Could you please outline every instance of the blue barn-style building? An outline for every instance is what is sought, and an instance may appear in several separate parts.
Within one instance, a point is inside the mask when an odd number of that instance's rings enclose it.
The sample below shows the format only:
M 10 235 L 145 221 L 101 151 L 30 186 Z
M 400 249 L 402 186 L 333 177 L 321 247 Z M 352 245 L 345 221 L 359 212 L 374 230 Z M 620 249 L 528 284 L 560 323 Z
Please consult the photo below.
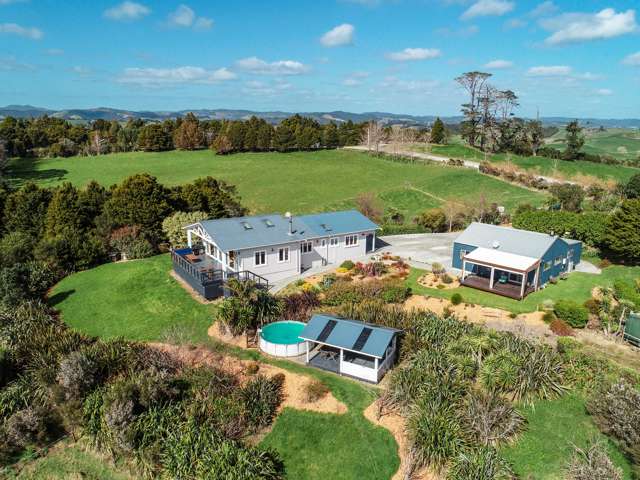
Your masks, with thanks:
M 452 267 L 461 270 L 461 284 L 471 287 L 513 298 L 521 299 L 530 293 L 544 287 L 549 281 L 573 270 L 580 261 L 582 249 L 582 242 L 564 238 L 554 235 L 474 222 L 455 239 L 453 247 Z

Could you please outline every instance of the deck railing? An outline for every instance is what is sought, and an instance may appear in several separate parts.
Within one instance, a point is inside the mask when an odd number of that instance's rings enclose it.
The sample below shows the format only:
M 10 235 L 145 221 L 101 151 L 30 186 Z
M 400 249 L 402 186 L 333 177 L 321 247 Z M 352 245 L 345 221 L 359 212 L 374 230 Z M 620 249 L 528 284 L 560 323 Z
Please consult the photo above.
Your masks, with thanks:
M 251 280 L 262 288 L 269 288 L 269 283 L 267 279 L 250 271 L 245 270 L 243 271 L 235 272 L 212 269 L 208 269 L 202 270 L 202 267 L 192 264 L 183 256 L 191 252 L 191 249 L 171 250 L 172 261 L 174 268 L 180 275 L 187 274 L 201 285 L 206 286 L 218 283 L 223 283 L 233 278 L 243 281 Z

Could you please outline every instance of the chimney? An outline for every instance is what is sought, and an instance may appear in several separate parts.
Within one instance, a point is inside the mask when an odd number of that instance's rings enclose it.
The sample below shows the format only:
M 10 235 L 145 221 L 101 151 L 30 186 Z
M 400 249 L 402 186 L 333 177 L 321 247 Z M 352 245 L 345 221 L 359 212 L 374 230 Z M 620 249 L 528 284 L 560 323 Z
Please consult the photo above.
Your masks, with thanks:
M 285 215 L 286 219 L 287 217 L 289 221 L 288 235 L 293 235 L 292 219 L 293 219 L 292 215 L 290 212 L 286 212 Z

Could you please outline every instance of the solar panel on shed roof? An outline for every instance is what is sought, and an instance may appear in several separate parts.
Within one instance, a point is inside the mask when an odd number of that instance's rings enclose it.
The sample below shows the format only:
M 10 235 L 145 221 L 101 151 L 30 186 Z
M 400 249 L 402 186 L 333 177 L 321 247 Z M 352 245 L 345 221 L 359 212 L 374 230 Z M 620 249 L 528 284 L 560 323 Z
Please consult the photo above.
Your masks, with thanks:
M 335 320 L 329 320 L 325 325 L 324 327 L 316 339 L 320 342 L 324 342 L 332 332 L 336 325 L 337 325 L 337 321 Z
M 356 351 L 360 351 L 364 346 L 369 338 L 373 330 L 370 328 L 363 328 L 363 329 L 357 339 L 352 348 L 352 349 Z

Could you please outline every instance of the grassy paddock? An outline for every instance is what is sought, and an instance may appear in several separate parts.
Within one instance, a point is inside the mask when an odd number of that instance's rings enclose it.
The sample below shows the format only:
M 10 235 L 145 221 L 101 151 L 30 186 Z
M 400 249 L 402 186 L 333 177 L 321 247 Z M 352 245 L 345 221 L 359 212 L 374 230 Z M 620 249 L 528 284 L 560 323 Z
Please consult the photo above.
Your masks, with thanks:
M 583 398 L 576 394 L 571 394 L 555 400 L 537 402 L 532 406 L 522 406 L 520 409 L 527 421 L 527 428 L 514 445 L 503 448 L 502 453 L 512 464 L 519 478 L 534 478 L 538 480 L 559 480 L 565 478 L 565 469 L 572 456 L 574 445 L 584 449 L 594 440 L 600 440 L 608 446 L 609 455 L 615 465 L 623 469 L 625 480 L 630 480 L 632 476 L 629 462 L 615 445 L 599 432 L 586 412 Z
M 426 272 L 419 269 L 411 269 L 410 274 L 407 279 L 407 283 L 414 293 L 449 299 L 455 293 L 461 293 L 464 302 L 503 309 L 516 313 L 525 313 L 535 311 L 546 299 L 555 301 L 563 299 L 571 299 L 581 303 L 591 298 L 592 289 L 597 286 L 605 287 L 610 286 L 618 279 L 632 280 L 640 276 L 640 267 L 611 266 L 602 270 L 602 274 L 598 275 L 576 272 L 572 272 L 567 280 L 559 280 L 556 285 L 549 285 L 545 288 L 531 294 L 520 301 L 464 286 L 452 289 L 440 290 L 419 285 L 417 279 Z
M 488 154 L 486 158 L 490 162 L 503 164 L 509 162 L 522 169 L 550 176 L 563 176 L 569 179 L 578 175 L 587 175 L 599 178 L 603 180 L 626 181 L 634 174 L 640 173 L 640 169 L 616 165 L 610 165 L 584 161 L 570 161 L 556 160 L 545 157 L 522 156 L 511 154 Z M 455 158 L 459 158 L 481 162 L 485 160 L 485 156 L 483 152 L 465 145 L 457 144 L 450 144 L 441 146 L 435 145 L 428 147 L 416 144 L 413 148 L 417 151 L 424 151 L 428 149 L 434 154 Z
M 18 159 L 11 162 L 9 178 L 17 185 L 29 179 L 46 186 L 57 185 L 66 180 L 80 186 L 94 179 L 105 185 L 117 183 L 131 174 L 147 172 L 157 177 L 159 181 L 167 185 L 182 184 L 207 175 L 225 180 L 237 186 L 244 204 L 254 213 L 277 212 L 310 213 L 319 211 L 354 207 L 357 196 L 363 192 L 375 192 L 386 207 L 396 207 L 404 213 L 408 221 L 419 212 L 442 203 L 446 199 L 474 201 L 482 194 L 489 200 L 511 209 L 523 202 L 541 204 L 545 196 L 466 169 L 459 169 L 438 165 L 415 165 L 393 162 L 355 151 L 335 150 L 313 152 L 271 153 L 245 153 L 218 157 L 208 150 L 190 152 L 178 151 L 158 153 L 137 152 L 89 157 L 77 157 L 62 159 Z

